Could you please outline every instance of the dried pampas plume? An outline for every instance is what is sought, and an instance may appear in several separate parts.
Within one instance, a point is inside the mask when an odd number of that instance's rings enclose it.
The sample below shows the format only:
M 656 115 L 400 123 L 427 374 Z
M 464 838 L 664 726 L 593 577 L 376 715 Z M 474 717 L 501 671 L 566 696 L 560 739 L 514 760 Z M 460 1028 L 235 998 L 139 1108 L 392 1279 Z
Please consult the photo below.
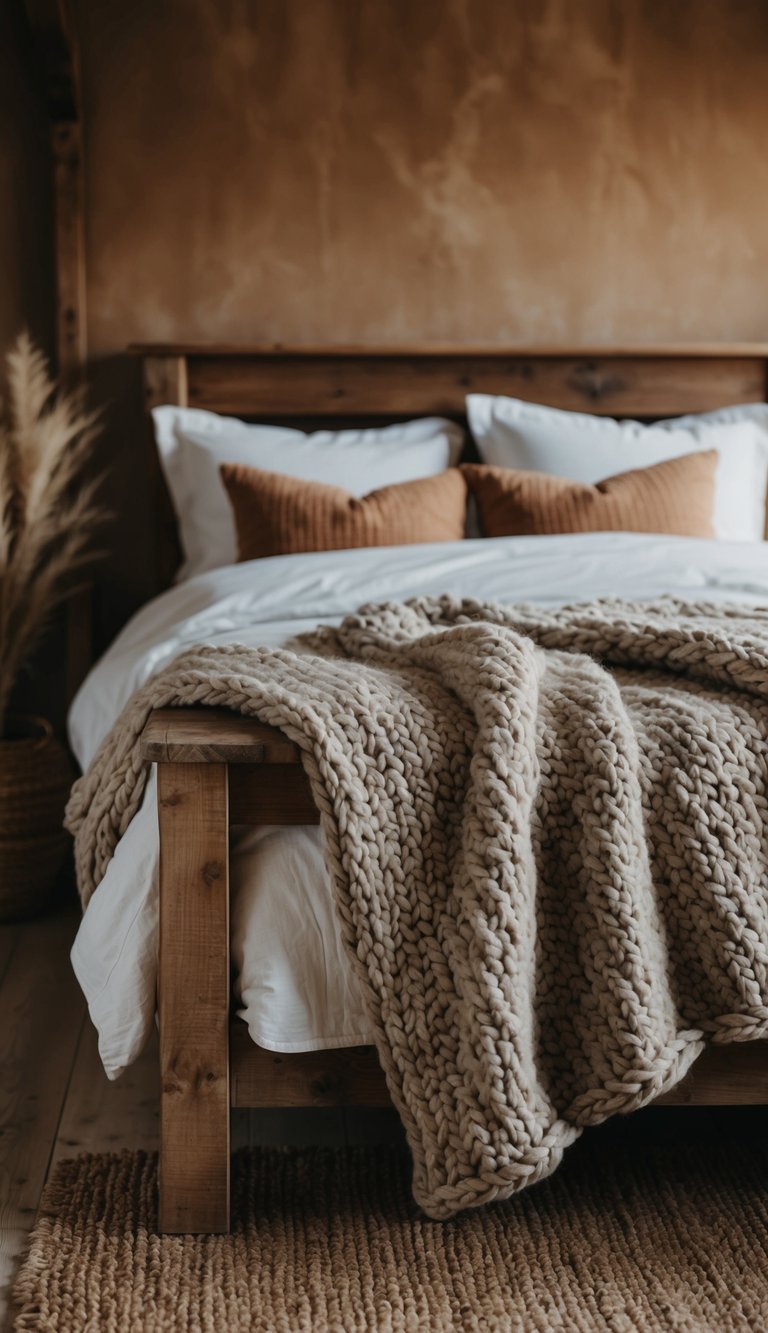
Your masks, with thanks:
M 7 401 L 0 406 L 0 737 L 4 736 L 9 697 L 23 663 L 28 659 L 52 610 L 73 590 L 75 574 L 93 558 L 92 536 L 106 516 L 95 496 L 99 482 L 83 478 L 96 433 L 96 415 L 85 409 L 82 392 L 56 395 L 46 359 L 26 334 L 22 334 L 7 358 Z

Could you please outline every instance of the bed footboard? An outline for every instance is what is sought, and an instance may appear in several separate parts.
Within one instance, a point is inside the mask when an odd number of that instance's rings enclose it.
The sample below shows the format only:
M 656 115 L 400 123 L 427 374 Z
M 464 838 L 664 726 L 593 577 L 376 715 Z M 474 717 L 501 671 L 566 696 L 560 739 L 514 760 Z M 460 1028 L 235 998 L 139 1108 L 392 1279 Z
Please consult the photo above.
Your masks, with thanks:
M 242 1021 L 231 1022 L 229 907 L 229 832 L 233 824 L 308 824 L 320 820 L 296 746 L 278 730 L 223 710 L 175 709 L 154 712 L 141 740 L 144 758 L 157 763 L 160 848 L 160 939 L 158 999 L 161 1070 L 161 1128 L 159 1229 L 166 1233 L 229 1231 L 230 1147 L 230 1106 L 385 1106 L 389 1100 L 382 1071 L 373 1047 L 280 1056 L 253 1046 Z M 768 1104 L 768 1041 L 707 1049 L 683 1083 L 659 1100 L 670 1106 Z

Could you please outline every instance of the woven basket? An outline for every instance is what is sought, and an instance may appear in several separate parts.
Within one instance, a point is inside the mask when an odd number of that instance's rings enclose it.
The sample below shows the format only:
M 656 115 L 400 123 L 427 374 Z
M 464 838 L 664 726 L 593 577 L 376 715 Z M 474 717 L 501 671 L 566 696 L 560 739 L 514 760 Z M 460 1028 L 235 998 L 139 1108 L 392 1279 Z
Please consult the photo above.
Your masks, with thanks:
M 50 903 L 58 876 L 63 866 L 70 839 L 61 826 L 64 810 L 73 775 L 67 752 L 54 735 L 49 723 L 37 717 L 15 717 L 8 720 L 6 738 L 0 741 L 0 920 L 8 921 L 40 914 Z

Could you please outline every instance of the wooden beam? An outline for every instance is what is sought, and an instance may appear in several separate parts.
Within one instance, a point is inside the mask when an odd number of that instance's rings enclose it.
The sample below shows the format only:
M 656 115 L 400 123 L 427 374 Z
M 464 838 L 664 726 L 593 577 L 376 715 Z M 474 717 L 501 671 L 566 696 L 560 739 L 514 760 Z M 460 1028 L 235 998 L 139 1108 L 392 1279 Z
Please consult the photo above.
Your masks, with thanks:
M 149 412 L 155 407 L 171 404 L 182 407 L 188 406 L 186 358 L 180 355 L 150 355 L 145 359 L 143 367 L 143 382 L 145 409 Z
M 74 33 L 73 17 L 69 0 L 26 0 L 26 11 L 33 39 L 42 93 L 47 107 L 48 117 L 51 122 L 75 122 L 80 118 L 79 91 L 79 68 L 78 51 Z
M 26 8 L 38 68 L 41 91 L 48 113 L 51 141 L 54 203 L 54 233 L 56 276 L 56 359 L 59 375 L 69 379 L 79 379 L 85 365 L 87 352 L 84 220 L 84 178 L 82 126 L 80 108 L 79 58 L 70 0 L 26 0 Z
M 87 356 L 83 133 L 80 112 L 79 59 L 70 0 L 26 0 L 26 9 L 38 71 L 41 93 L 46 105 L 49 122 L 53 192 L 55 279 L 55 361 L 59 376 L 73 384 L 83 377 Z M 66 654 L 66 694 L 69 703 L 92 661 L 92 589 L 78 592 L 67 604 Z
M 77 121 L 60 121 L 51 123 L 51 138 L 53 162 L 56 270 L 56 358 L 59 376 L 74 382 L 81 378 L 87 358 L 85 239 L 84 234 L 84 184 L 82 126 Z
M 766 1105 L 768 1101 L 768 1040 L 710 1046 L 699 1057 L 684 1080 L 671 1091 L 657 1100 L 656 1105 L 689 1106 Z
M 256 1107 L 302 1107 L 344 1105 L 379 1107 L 391 1104 L 376 1050 L 372 1047 L 343 1048 L 293 1054 L 274 1053 L 254 1044 L 243 1021 L 234 1019 L 230 1029 L 232 1105 Z M 730 1106 L 765 1105 L 768 1101 L 768 1041 L 710 1047 L 700 1056 L 683 1082 L 653 1104 L 657 1106 Z
M 338 422 L 348 418 L 403 417 L 433 414 L 464 417 L 467 393 L 504 394 L 562 409 L 616 416 L 669 417 L 766 399 L 766 357 L 758 354 L 655 353 L 651 348 L 639 353 L 530 352 L 526 350 L 462 351 L 407 350 L 346 353 L 323 349 L 292 349 L 225 353 L 217 348 L 161 355 L 153 351 L 145 360 L 145 376 L 167 366 L 184 367 L 182 405 L 247 417 Z M 182 377 L 179 369 L 170 384 L 163 374 L 162 401 L 180 402 L 175 383 Z
M 208 708 L 155 709 L 142 732 L 141 747 L 142 757 L 153 762 L 182 763 L 201 763 L 205 762 L 295 765 L 300 763 L 300 748 L 279 730 L 228 710 Z
M 768 342 L 626 344 L 622 345 L 534 344 L 505 345 L 501 344 L 446 344 L 422 342 L 418 344 L 399 344 L 372 346 L 333 344 L 202 344 L 198 343 L 130 344 L 127 351 L 143 358 L 160 357 L 212 357 L 229 358 L 236 356 L 262 358 L 287 356 L 313 358 L 328 356 L 366 360 L 404 356 L 416 360 L 438 356 L 447 359 L 500 358 L 633 358 L 768 358 Z
M 375 1047 L 342 1048 L 295 1054 L 274 1053 L 254 1044 L 242 1020 L 234 1020 L 230 1030 L 232 1105 L 236 1107 L 297 1107 L 350 1106 L 383 1107 L 391 1105 L 384 1075 Z
M 160 943 L 158 996 L 161 1073 L 161 1163 L 159 1197 L 159 1227 L 162 1232 L 226 1232 L 229 1228 L 229 1056 L 228 1043 L 230 996 L 227 767 L 223 764 L 159 764 L 158 769 L 158 805 L 160 844 Z

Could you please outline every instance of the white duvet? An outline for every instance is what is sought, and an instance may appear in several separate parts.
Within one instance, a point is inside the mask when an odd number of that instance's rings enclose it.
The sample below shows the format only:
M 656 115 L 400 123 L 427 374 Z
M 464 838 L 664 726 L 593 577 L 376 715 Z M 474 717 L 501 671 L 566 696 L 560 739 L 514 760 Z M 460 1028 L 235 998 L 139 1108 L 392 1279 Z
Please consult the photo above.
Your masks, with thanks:
M 84 768 L 133 691 L 186 647 L 200 642 L 277 646 L 319 623 L 335 623 L 364 602 L 443 593 L 509 602 L 526 601 L 554 604 L 610 595 L 639 599 L 669 593 L 691 599 L 768 601 L 768 543 L 730 543 L 626 534 L 516 538 L 289 556 L 221 568 L 173 588 L 146 606 L 127 626 L 87 679 L 70 710 L 70 737 Z M 242 830 L 232 841 L 232 943 L 239 1011 L 256 1043 L 279 1052 L 368 1043 L 372 1039 L 356 981 L 339 939 L 323 860 L 320 830 L 315 828 Z M 153 781 L 85 914 L 72 950 L 72 961 L 99 1035 L 99 1050 L 108 1076 L 114 1078 L 138 1056 L 154 1021 L 157 948 L 157 829 Z

